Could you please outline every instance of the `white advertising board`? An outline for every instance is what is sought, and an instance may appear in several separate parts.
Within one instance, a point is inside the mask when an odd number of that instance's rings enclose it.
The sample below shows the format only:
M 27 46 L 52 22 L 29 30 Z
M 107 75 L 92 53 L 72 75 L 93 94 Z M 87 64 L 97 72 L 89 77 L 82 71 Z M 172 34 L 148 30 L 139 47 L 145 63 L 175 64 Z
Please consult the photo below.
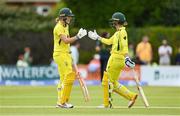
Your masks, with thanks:
M 143 81 L 147 83 L 148 85 L 159 86 L 180 86 L 180 66 L 159 66 L 155 67 L 149 66 L 141 66 L 141 81 Z

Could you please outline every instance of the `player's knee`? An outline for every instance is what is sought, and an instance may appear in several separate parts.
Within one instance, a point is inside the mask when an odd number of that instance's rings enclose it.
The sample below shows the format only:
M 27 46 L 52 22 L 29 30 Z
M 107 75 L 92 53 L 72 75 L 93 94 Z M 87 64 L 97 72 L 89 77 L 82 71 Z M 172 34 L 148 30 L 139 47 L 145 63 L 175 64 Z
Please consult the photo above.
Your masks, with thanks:
M 123 85 L 122 85 L 119 83 L 115 82 L 114 85 L 114 90 L 116 90 L 120 89 Z
M 72 73 L 67 74 L 64 81 L 64 85 L 66 85 L 73 84 L 76 76 L 75 72 L 70 72 Z

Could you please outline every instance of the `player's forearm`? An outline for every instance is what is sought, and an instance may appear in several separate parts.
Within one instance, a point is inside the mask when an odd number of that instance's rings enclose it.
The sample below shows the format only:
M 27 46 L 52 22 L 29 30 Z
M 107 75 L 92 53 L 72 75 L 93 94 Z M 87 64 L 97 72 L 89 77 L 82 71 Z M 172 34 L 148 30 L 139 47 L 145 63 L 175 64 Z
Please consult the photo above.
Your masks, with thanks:
M 77 40 L 76 36 L 72 37 L 66 38 L 62 38 L 63 42 L 67 44 L 72 43 Z
M 109 45 L 113 44 L 112 43 L 111 39 L 101 38 L 100 41 L 105 44 Z
M 75 35 L 74 37 L 68 38 L 68 43 L 72 43 L 77 40 L 77 37 Z

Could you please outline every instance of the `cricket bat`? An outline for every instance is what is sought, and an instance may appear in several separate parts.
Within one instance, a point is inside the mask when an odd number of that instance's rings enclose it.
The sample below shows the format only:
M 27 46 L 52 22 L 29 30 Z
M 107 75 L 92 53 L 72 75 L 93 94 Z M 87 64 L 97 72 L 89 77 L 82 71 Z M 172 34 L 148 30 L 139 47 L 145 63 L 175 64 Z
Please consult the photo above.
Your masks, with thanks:
M 78 78 L 77 76 L 79 83 L 80 87 L 82 91 L 84 99 L 85 99 L 85 102 L 88 102 L 90 99 L 89 90 L 88 92 L 87 86 L 83 78 L 80 77 L 80 74 L 78 74 Z M 76 72 L 79 72 L 78 68 L 76 64 L 74 64 L 74 69 L 75 67 Z
M 90 98 L 89 93 L 85 82 L 83 78 L 79 77 L 81 78 L 78 78 L 79 83 L 84 97 L 86 103 L 87 102 L 91 99 Z
M 134 69 L 132 69 L 133 73 L 134 73 L 134 77 L 137 87 L 138 90 L 144 104 L 147 109 L 149 106 L 148 100 L 147 99 L 144 93 L 143 89 L 140 84 L 139 80 Z

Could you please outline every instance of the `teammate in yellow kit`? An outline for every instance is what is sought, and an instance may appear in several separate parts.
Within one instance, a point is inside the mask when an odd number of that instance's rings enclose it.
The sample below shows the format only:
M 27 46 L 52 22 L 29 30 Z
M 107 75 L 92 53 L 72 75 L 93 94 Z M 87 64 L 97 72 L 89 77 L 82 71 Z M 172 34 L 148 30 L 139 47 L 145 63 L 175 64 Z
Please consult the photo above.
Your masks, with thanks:
M 79 39 L 80 39 L 86 35 L 87 35 L 87 31 L 86 30 L 81 28 L 76 36 L 72 37 L 69 36 L 69 26 L 74 16 L 75 15 L 71 13 L 73 12 L 68 8 L 63 8 L 59 11 L 59 15 L 57 19 L 57 23 L 53 30 L 54 40 L 54 45 L 53 58 L 55 62 L 56 62 L 58 66 L 58 70 L 60 77 L 60 81 L 58 85 L 58 97 L 57 106 L 55 107 L 66 108 L 73 108 L 73 105 L 69 104 L 68 102 L 69 100 L 72 87 L 74 81 L 76 76 L 76 72 L 73 69 L 72 59 L 70 51 L 70 43 L 71 43 Z
M 111 19 L 110 20 L 110 21 L 112 25 L 116 30 L 116 31 L 112 37 L 108 39 L 100 37 L 94 30 L 94 32 L 90 31 L 88 33 L 89 38 L 93 39 L 94 40 L 99 40 L 103 43 L 108 45 L 112 45 L 111 55 L 108 61 L 107 67 L 106 68 L 106 72 L 104 72 L 102 84 L 103 85 L 104 99 L 104 103 L 102 107 L 101 105 L 101 108 L 105 108 L 112 107 L 112 103 L 111 93 L 114 92 L 115 92 L 127 99 L 129 102 L 128 106 L 129 108 L 133 106 L 137 97 L 137 94 L 129 90 L 124 86 L 118 82 L 120 73 L 125 66 L 125 65 L 131 68 L 134 68 L 135 64 L 136 63 L 132 62 L 128 56 L 128 40 L 126 31 L 124 26 L 127 25 L 126 19 L 124 15 L 120 12 L 117 12 L 113 14 Z

